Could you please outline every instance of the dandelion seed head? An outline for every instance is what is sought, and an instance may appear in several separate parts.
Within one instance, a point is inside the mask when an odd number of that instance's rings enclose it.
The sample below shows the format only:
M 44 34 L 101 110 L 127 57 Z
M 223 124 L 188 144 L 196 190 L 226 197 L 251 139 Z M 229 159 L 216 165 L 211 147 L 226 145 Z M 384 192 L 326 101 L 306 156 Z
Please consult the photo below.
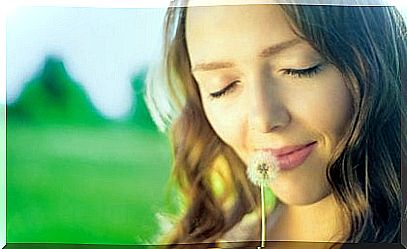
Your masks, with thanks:
M 255 153 L 250 157 L 249 164 L 247 168 L 247 174 L 252 183 L 258 186 L 266 186 L 270 184 L 277 176 L 278 170 L 276 159 L 269 153 L 260 151 Z

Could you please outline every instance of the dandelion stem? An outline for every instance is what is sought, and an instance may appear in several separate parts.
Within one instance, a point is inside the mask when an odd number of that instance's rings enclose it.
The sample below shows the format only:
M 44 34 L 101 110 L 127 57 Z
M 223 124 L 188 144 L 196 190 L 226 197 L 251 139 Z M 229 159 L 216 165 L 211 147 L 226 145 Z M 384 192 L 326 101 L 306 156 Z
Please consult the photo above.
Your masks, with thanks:
M 261 190 L 261 248 L 263 248 L 265 247 L 266 231 L 266 222 L 265 207 L 265 203 L 264 184 L 262 184 L 260 188 Z

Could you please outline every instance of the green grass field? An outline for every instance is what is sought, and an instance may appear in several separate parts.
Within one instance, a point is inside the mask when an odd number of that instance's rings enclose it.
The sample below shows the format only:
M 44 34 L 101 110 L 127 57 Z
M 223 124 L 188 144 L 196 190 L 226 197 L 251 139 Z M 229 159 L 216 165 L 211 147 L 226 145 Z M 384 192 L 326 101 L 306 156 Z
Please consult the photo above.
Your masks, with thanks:
M 5 105 L 0 105 L 0 160 L 0 213 L 1 211 L 0 218 L 0 242 L 1 244 L 5 244 L 6 240 L 6 209 L 5 205 L 6 194 L 5 196 L 6 188 L 6 184 L 4 180 L 6 178 L 5 171 L 6 173 L 5 166 L 5 116 L 4 118 L 5 112 Z
M 26 126 L 7 123 L 7 242 L 101 243 L 108 244 L 147 244 L 157 234 L 158 230 L 155 214 L 166 210 L 165 191 L 170 169 L 170 148 L 166 137 L 153 131 L 141 131 L 116 125 L 96 127 L 56 126 Z

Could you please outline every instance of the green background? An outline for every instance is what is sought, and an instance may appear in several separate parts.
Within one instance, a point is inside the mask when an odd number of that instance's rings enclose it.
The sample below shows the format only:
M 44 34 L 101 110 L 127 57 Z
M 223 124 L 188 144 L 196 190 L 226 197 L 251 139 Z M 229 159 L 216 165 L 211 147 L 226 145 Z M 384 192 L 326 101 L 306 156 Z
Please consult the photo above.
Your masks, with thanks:
M 159 230 L 156 214 L 171 211 L 171 198 L 166 197 L 166 188 L 171 165 L 170 146 L 166 135 L 158 132 L 150 117 L 143 98 L 146 69 L 135 72 L 132 82 L 134 89 L 133 108 L 129 115 L 119 120 L 110 120 L 103 117 L 90 102 L 87 94 L 78 83 L 73 81 L 65 69 L 63 61 L 55 57 L 47 57 L 43 67 L 26 85 L 17 101 L 7 106 L 6 154 L 7 160 L 7 228 L 7 243 L 25 242 L 129 244 L 152 244 Z

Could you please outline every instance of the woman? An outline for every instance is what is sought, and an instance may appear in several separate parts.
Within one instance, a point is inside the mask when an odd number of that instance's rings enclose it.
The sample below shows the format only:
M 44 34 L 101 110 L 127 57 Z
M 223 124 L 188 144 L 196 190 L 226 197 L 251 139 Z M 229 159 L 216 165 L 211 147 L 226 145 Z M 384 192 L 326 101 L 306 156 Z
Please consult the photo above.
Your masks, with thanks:
M 169 124 L 173 146 L 174 160 L 173 176 L 185 199 L 185 210 L 175 225 L 163 240 L 169 244 L 247 240 L 258 240 L 259 236 L 259 189 L 250 182 L 245 173 L 249 160 L 258 152 L 268 153 L 276 158 L 280 170 L 276 179 L 268 185 L 278 200 L 268 216 L 267 240 L 346 242 L 400 242 L 401 207 L 401 158 L 405 158 L 406 131 L 401 125 L 406 121 L 405 105 L 406 69 L 406 27 L 395 7 L 319 6 L 295 5 L 236 5 L 238 6 L 169 7 L 166 18 L 164 62 L 166 85 L 152 79 L 149 84 L 147 100 L 157 120 Z M 162 90 L 168 91 L 169 102 L 163 101 Z

